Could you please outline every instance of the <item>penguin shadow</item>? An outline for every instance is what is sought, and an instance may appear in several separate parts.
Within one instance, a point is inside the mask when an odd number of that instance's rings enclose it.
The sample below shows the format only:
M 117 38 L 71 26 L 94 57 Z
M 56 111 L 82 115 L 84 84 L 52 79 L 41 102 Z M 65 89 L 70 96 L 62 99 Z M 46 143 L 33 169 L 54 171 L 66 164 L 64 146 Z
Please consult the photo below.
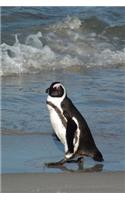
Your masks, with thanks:
M 103 171 L 103 166 L 105 165 L 98 163 L 97 163 L 90 167 L 85 167 L 85 165 L 84 158 L 79 160 L 81 161 L 79 162 L 76 161 L 78 160 L 71 160 L 66 163 L 62 165 L 45 165 L 45 167 L 50 168 L 52 168 L 59 169 L 64 172 L 99 172 Z M 52 134 L 54 142 L 58 148 L 59 149 L 62 151 L 63 151 L 63 149 L 62 145 L 61 145 L 59 140 L 55 134 L 53 132 L 53 136 Z

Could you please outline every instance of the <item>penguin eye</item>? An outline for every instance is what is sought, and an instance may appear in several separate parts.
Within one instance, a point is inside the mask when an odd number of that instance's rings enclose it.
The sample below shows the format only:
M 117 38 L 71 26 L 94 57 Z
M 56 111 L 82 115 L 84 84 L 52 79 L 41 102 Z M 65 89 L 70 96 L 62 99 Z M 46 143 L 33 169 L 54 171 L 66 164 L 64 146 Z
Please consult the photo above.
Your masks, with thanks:
M 58 87 L 53 87 L 53 91 L 54 91 L 58 90 Z
M 58 86 L 54 86 L 53 89 L 55 91 L 59 91 L 61 87 L 60 86 L 59 84 Z

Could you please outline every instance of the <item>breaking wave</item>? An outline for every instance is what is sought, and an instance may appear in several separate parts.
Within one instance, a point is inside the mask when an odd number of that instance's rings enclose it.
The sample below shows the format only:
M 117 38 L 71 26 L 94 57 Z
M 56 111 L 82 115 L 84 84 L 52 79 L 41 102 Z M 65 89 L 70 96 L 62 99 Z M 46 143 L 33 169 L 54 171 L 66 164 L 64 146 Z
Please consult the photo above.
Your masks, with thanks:
M 117 43 L 120 39 L 114 35 L 114 28 L 105 28 L 99 32 L 95 30 L 91 30 L 86 27 L 86 22 L 81 20 L 77 17 L 71 17 L 69 16 L 62 21 L 50 25 L 45 27 L 38 32 L 34 34 L 30 34 L 25 37 L 23 41 L 20 40 L 20 35 L 15 34 L 15 41 L 13 45 L 11 45 L 3 42 L 0 46 L 1 52 L 1 66 L 0 75 L 4 76 L 6 75 L 28 73 L 34 73 L 39 72 L 43 70 L 47 70 L 66 69 L 73 67 L 83 69 L 81 68 L 96 67 L 125 66 L 125 47 L 118 48 Z M 110 31 L 110 36 L 108 35 Z M 94 22 L 97 23 L 97 21 Z M 112 40 L 109 39 L 112 38 Z

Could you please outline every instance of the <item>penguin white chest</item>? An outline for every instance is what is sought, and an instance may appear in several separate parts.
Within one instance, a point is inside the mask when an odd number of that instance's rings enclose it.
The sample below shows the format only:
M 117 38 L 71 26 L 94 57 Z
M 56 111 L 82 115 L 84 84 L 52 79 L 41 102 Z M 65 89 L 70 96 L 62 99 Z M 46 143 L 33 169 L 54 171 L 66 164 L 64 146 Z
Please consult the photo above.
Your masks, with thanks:
M 66 142 L 66 129 L 63 124 L 61 119 L 57 112 L 50 106 L 48 104 L 48 108 L 50 115 L 50 119 L 53 129 L 55 132 L 57 136 L 64 145 Z

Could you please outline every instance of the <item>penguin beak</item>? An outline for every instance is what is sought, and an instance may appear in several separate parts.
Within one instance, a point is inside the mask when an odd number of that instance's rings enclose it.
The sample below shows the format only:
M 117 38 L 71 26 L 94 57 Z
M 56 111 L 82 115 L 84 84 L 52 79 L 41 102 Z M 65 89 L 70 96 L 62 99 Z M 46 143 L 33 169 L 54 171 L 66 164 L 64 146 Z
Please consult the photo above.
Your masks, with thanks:
M 49 92 L 49 88 L 48 87 L 45 91 L 47 94 Z

